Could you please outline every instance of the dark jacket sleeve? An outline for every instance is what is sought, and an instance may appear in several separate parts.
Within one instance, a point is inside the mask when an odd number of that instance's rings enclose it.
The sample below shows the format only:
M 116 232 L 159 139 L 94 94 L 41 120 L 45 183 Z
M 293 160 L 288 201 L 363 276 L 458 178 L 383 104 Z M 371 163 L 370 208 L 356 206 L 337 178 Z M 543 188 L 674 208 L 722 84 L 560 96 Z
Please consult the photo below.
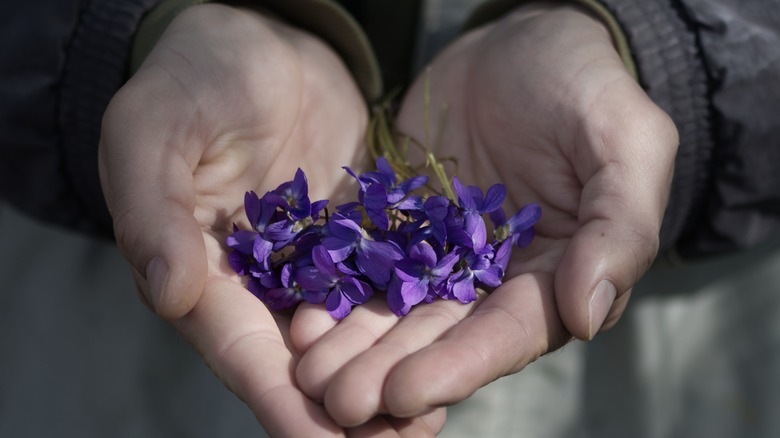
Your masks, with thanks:
M 0 144 L 0 189 L 3 200 L 40 219 L 91 233 L 111 235 L 111 222 L 101 193 L 97 168 L 97 153 L 102 115 L 110 99 L 126 79 L 131 40 L 140 19 L 158 0 L 50 0 L 31 2 L 16 2 L 5 9 L 0 20 Z
M 662 248 L 676 246 L 681 254 L 691 256 L 711 254 L 754 246 L 780 230 L 780 11 L 780 1 L 711 0 L 600 0 L 620 23 L 626 35 L 638 68 L 639 80 L 651 98 L 673 118 L 681 135 L 670 202 L 662 230 Z

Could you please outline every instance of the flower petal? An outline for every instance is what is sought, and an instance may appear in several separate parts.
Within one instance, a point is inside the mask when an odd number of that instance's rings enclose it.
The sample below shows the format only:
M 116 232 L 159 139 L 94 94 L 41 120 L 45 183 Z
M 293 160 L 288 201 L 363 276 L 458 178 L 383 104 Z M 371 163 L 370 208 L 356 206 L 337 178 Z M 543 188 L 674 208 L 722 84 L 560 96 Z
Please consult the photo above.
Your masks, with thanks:
M 528 204 L 523 207 L 514 215 L 508 219 L 507 223 L 510 224 L 510 229 L 513 234 L 519 233 L 530 228 L 541 218 L 542 210 L 538 204 Z
M 425 266 L 432 268 L 436 265 L 437 261 L 437 256 L 432 246 L 426 242 L 420 242 L 410 247 L 408 253 L 410 258 L 418 260 L 424 263 Z
M 404 258 L 395 262 L 394 269 L 396 274 L 402 281 L 407 282 L 419 281 L 426 277 L 427 267 L 423 261 L 411 258 Z
M 363 239 L 357 249 L 357 265 L 359 270 L 363 273 L 380 289 L 384 289 L 390 278 L 395 261 L 399 260 L 403 257 L 403 253 L 394 245 L 388 242 L 374 241 Z
M 502 283 L 502 279 L 504 275 L 503 269 L 497 264 L 493 264 L 484 270 L 474 271 L 475 277 L 483 284 L 490 287 L 498 287 Z
M 295 282 L 302 288 L 311 292 L 327 291 L 334 286 L 338 278 L 336 277 L 332 277 L 325 273 L 323 273 L 316 267 L 311 265 L 298 268 L 295 273 Z
M 456 176 L 453 180 L 454 187 L 459 199 L 459 206 L 467 210 L 476 210 L 477 206 L 472 197 L 470 192 L 468 188 L 462 185 L 460 181 Z
M 494 211 L 501 207 L 507 195 L 507 190 L 505 184 L 494 184 L 489 188 L 481 205 L 479 211 L 481 213 L 489 213 Z
M 353 303 L 349 300 L 338 290 L 333 290 L 327 297 L 325 303 L 326 309 L 333 318 L 339 320 L 347 316 L 352 310 Z
M 338 283 L 340 284 L 336 287 L 341 289 L 342 294 L 354 304 L 362 304 L 368 301 L 373 295 L 373 289 L 366 283 L 352 277 L 345 277 Z
M 448 285 L 450 290 L 451 294 L 461 302 L 465 304 L 476 300 L 476 291 L 473 284 L 474 277 L 472 273 L 464 271 L 453 281 Z

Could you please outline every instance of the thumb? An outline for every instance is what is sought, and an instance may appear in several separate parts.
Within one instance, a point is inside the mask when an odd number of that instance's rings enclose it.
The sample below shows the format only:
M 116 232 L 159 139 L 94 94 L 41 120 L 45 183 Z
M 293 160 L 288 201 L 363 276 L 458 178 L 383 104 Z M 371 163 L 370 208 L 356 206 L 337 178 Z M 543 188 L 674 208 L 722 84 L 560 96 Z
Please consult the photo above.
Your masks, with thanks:
M 558 311 L 565 326 L 574 337 L 591 340 L 601 328 L 611 325 L 622 313 L 630 290 L 649 268 L 657 255 L 660 228 L 669 194 L 678 142 L 677 131 L 670 119 L 642 93 L 638 98 L 634 93 L 630 108 L 610 102 L 604 111 L 589 114 L 588 125 L 584 129 L 583 143 L 575 146 L 580 157 L 586 157 L 576 170 L 583 183 L 578 216 L 580 226 L 569 242 L 556 271 L 554 283 Z
M 104 122 L 99 154 L 99 168 L 104 196 L 113 219 L 114 231 L 118 247 L 134 269 L 138 285 L 146 301 L 159 316 L 166 319 L 179 318 L 190 311 L 199 298 L 205 281 L 207 269 L 206 250 L 202 231 L 193 214 L 195 200 L 192 171 L 186 160 L 175 150 L 163 146 L 171 143 L 154 137 L 153 130 L 131 129 L 125 118 L 119 118 L 123 123 L 113 123 L 118 117 L 108 110 Z

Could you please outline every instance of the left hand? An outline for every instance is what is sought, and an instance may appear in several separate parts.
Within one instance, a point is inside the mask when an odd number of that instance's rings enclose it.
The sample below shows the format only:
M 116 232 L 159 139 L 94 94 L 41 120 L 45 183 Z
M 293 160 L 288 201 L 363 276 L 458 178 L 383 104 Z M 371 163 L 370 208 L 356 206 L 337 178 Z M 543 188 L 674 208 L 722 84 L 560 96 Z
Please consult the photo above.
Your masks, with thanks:
M 381 412 L 403 417 L 425 413 L 436 407 L 460 401 L 491 381 L 519 370 L 542 355 L 563 346 L 572 336 L 586 340 L 615 324 L 625 307 L 632 287 L 650 266 L 657 253 L 659 231 L 669 193 L 678 138 L 675 127 L 666 114 L 652 102 L 625 69 L 603 24 L 581 9 L 550 3 L 524 5 L 503 19 L 461 37 L 435 60 L 430 69 L 431 120 L 436 121 L 442 104 L 449 106 L 438 155 L 459 158 L 459 179 L 484 189 L 499 181 L 508 187 L 508 215 L 526 203 L 537 202 L 544 210 L 535 241 L 526 249 L 516 251 L 502 285 L 489 295 L 469 305 L 441 301 L 416 307 L 401 321 L 373 309 L 358 309 L 332 330 L 325 321 L 320 332 L 299 332 L 295 326 L 319 317 L 305 308 L 300 309 L 292 325 L 293 342 L 306 352 L 297 369 L 298 383 L 311 397 L 322 398 L 331 417 L 341 425 L 361 424 Z M 400 129 L 418 139 L 423 139 L 423 81 L 420 77 L 408 93 L 396 123 Z

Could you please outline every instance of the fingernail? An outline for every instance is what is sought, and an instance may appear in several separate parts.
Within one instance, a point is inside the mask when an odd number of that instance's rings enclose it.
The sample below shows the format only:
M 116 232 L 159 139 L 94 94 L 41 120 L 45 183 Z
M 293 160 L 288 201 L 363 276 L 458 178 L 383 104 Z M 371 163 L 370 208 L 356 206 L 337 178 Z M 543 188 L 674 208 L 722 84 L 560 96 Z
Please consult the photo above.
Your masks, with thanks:
M 589 326 L 588 339 L 592 339 L 596 335 L 603 324 L 614 302 L 617 292 L 613 283 L 608 280 L 603 280 L 595 288 L 589 304 Z
M 168 275 L 168 266 L 162 257 L 158 256 L 152 259 L 148 264 L 146 270 L 146 278 L 149 285 L 149 289 L 147 292 L 147 299 L 157 312 L 162 302 Z

